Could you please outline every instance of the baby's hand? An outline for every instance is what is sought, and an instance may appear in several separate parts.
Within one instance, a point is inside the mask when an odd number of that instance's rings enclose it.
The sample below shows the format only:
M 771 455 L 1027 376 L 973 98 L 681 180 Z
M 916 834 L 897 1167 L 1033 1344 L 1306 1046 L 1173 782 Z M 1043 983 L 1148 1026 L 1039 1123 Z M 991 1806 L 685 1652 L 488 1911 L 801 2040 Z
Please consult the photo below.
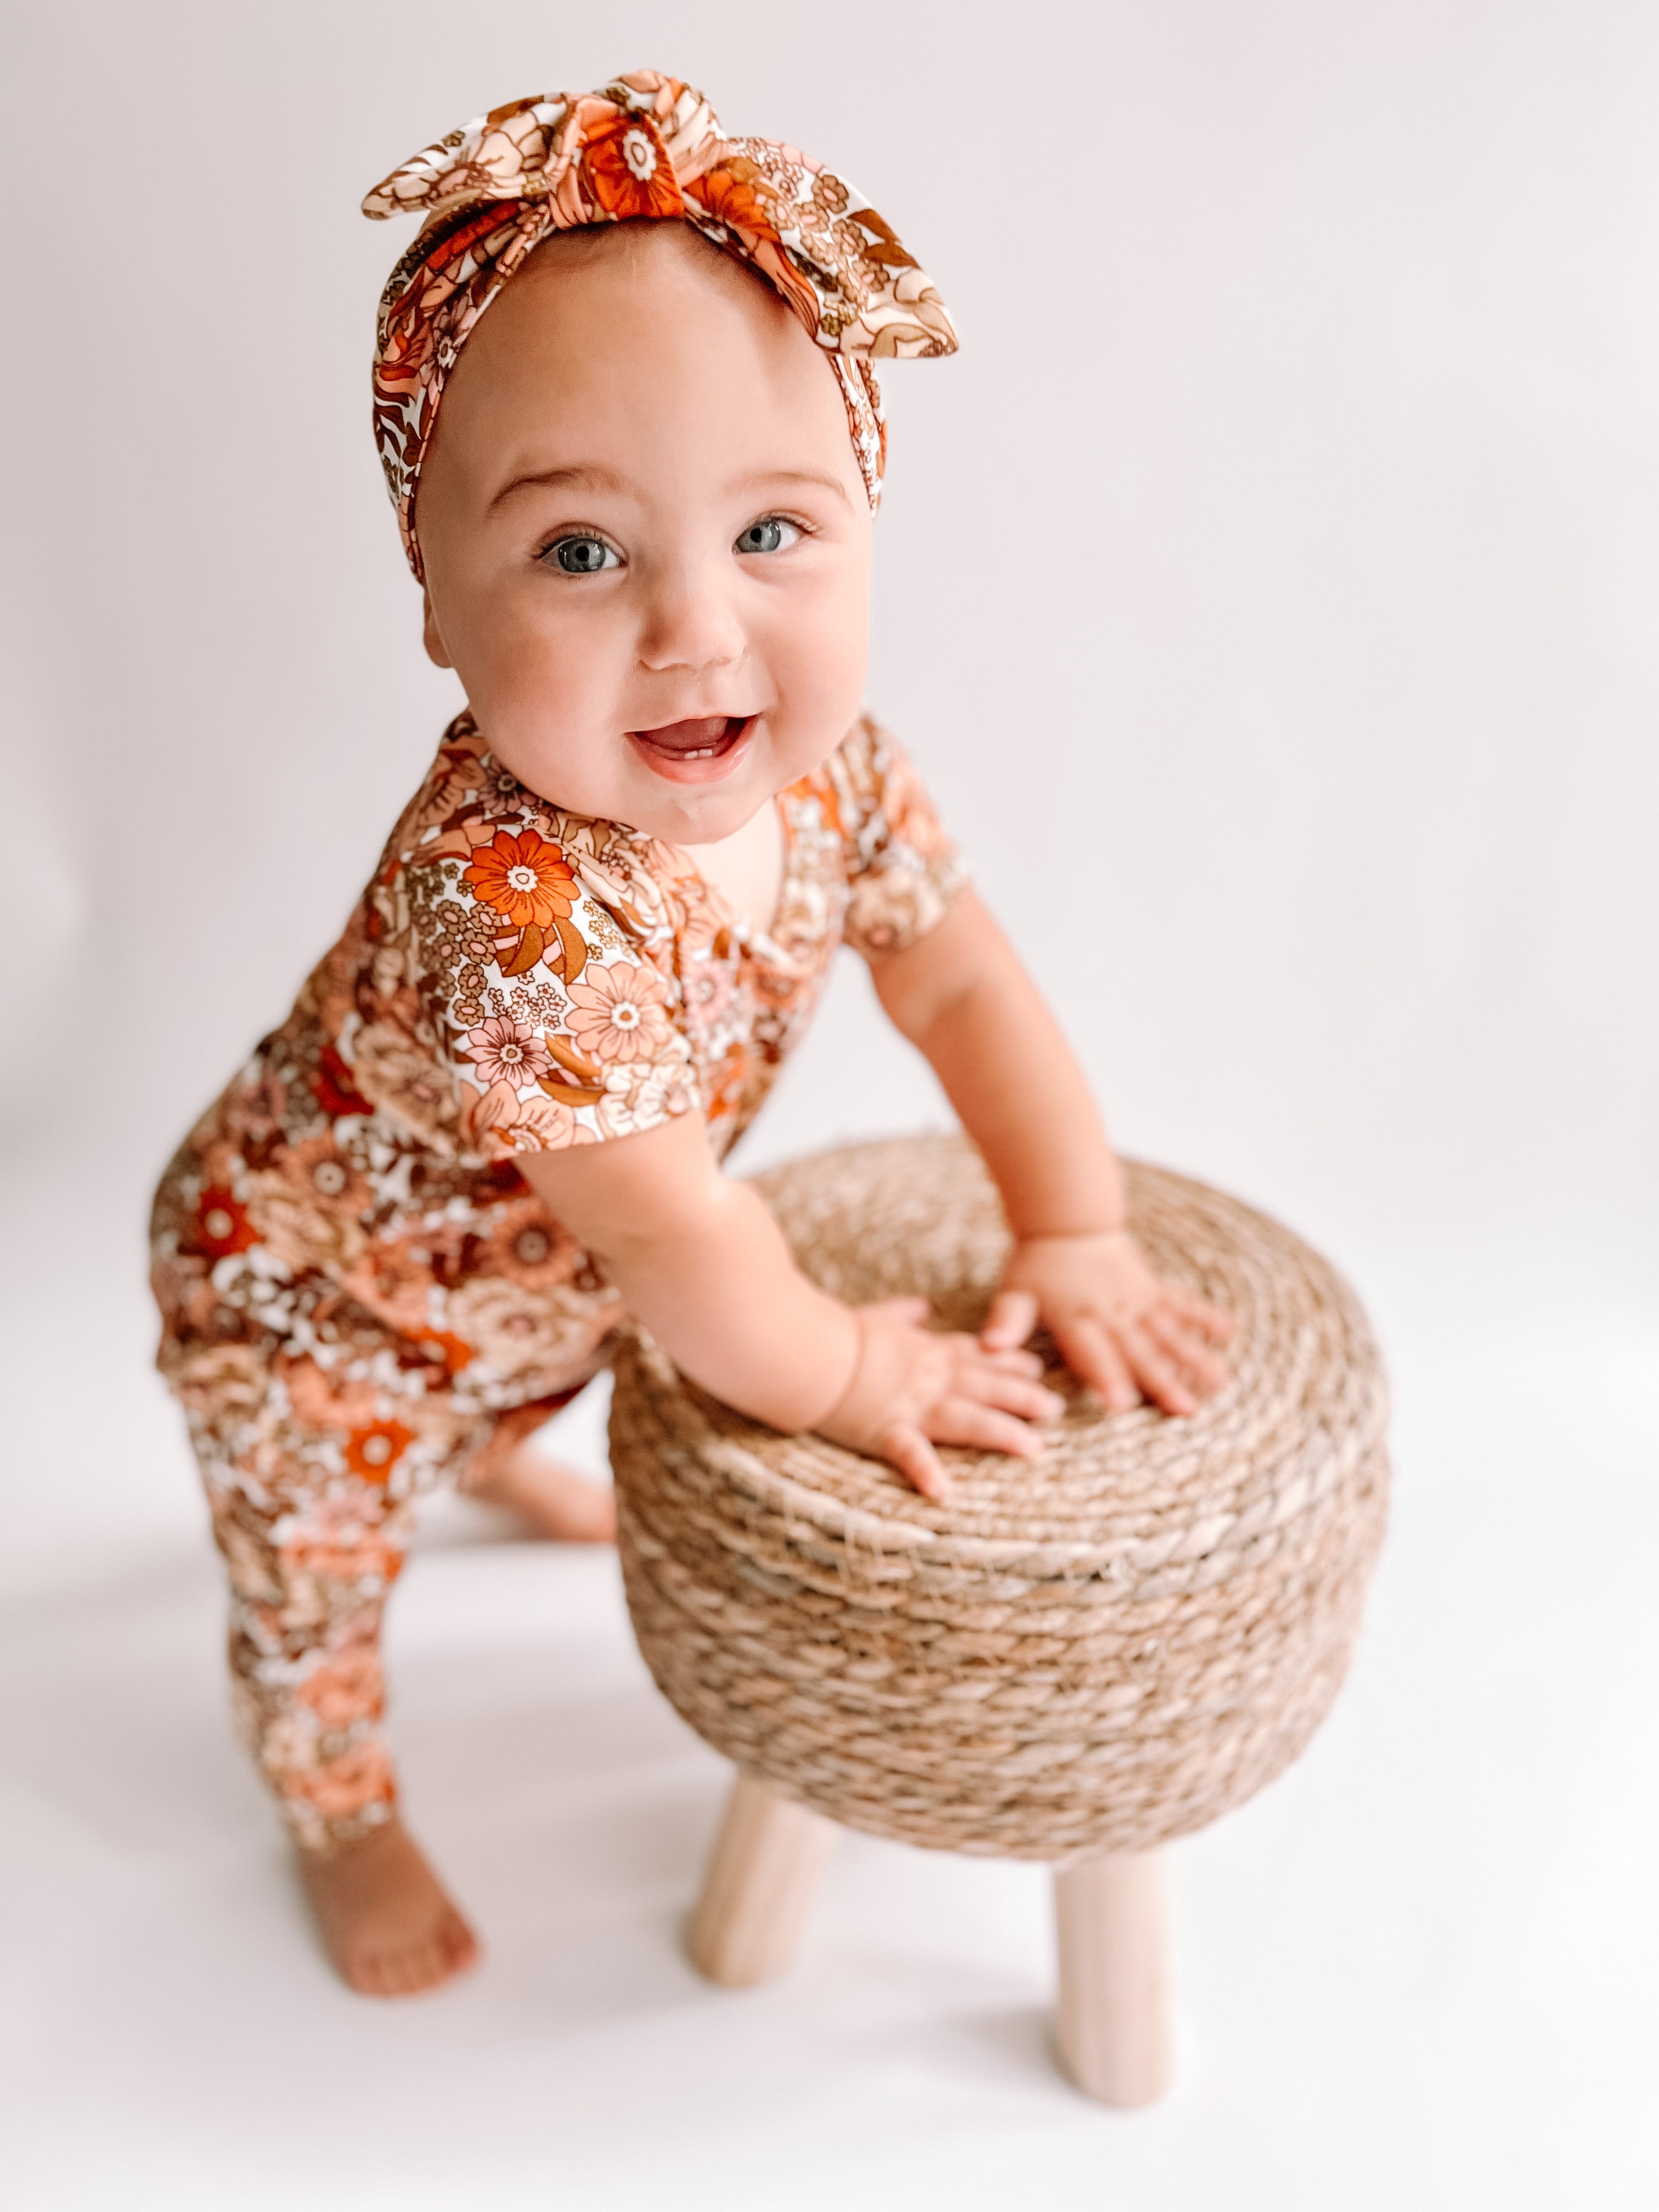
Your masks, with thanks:
M 922 1327 L 929 1310 L 926 1299 L 909 1297 L 855 1309 L 860 1348 L 852 1382 L 832 1413 L 816 1426 L 830 1439 L 889 1462 L 924 1496 L 940 1501 L 948 1494 L 948 1480 L 933 1444 L 945 1443 L 1035 1458 L 1042 1447 L 1030 1424 L 1053 1422 L 1063 1410 L 1061 1399 L 1039 1384 L 1042 1363 L 1013 1340 L 995 1346 L 966 1334 L 939 1333 Z
M 1209 1346 L 1227 1345 L 1237 1333 L 1234 1321 L 1216 1308 L 1176 1291 L 1154 1273 L 1132 1234 L 1123 1230 L 1106 1233 L 1032 1237 L 1017 1243 L 979 1342 L 994 1357 L 1024 1344 L 1038 1321 L 1048 1327 L 1069 1368 L 1113 1410 L 1125 1410 L 1146 1399 L 1171 1414 L 1190 1414 L 1228 1379 L 1226 1365 Z

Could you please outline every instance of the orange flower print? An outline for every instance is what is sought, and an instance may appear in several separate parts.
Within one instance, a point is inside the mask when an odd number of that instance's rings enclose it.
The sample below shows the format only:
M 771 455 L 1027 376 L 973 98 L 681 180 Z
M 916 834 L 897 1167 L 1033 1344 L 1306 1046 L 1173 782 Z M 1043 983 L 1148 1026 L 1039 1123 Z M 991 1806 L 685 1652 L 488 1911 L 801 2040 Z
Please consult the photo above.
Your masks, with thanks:
M 356 1115 L 369 1115 L 374 1107 L 356 1091 L 351 1070 L 332 1042 L 325 1045 L 319 1057 L 314 1087 L 319 1103 L 331 1120 Z
M 578 896 L 576 880 L 560 848 L 529 830 L 518 835 L 499 830 L 488 846 L 480 848 L 462 877 L 479 900 L 512 925 L 545 929 L 568 915 Z
M 383 1420 L 351 1431 L 344 1456 L 354 1472 L 365 1480 L 375 1483 L 386 1483 L 404 1451 L 414 1440 L 413 1433 L 396 1421 Z
M 466 1052 L 477 1067 L 478 1080 L 487 1088 L 501 1082 L 514 1089 L 526 1081 L 536 1081 L 550 1071 L 553 1062 L 544 1043 L 529 1024 L 495 1017 L 468 1032 Z
M 764 185 L 763 175 L 755 163 L 743 156 L 736 156 L 712 168 L 690 184 L 686 190 L 715 220 L 752 238 L 777 242 L 777 231 L 767 211 L 765 198 L 756 185 Z
M 649 968 L 635 963 L 617 963 L 608 968 L 588 966 L 586 981 L 571 986 L 568 1027 L 580 1050 L 600 1063 L 629 1062 L 654 1056 L 668 1036 L 668 1024 L 661 981 Z
M 674 170 L 654 125 L 641 113 L 619 112 L 590 132 L 581 158 L 582 169 L 592 198 L 604 214 L 617 221 L 640 217 L 677 217 L 684 212 L 684 201 Z
M 412 1341 L 422 1360 L 441 1369 L 446 1380 L 451 1380 L 470 1364 L 474 1356 L 474 1347 L 453 1334 L 432 1328 L 420 1330 Z
M 246 1250 L 258 1240 L 244 1209 L 227 1189 L 210 1187 L 203 1190 L 196 1212 L 189 1249 L 213 1261 Z

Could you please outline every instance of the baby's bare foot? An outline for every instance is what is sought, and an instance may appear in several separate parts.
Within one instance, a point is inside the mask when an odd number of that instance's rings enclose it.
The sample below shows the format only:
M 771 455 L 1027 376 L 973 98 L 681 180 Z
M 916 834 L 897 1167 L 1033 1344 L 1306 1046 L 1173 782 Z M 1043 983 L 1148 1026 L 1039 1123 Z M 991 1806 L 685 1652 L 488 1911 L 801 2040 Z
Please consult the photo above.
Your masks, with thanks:
M 613 1492 L 600 1484 L 556 1462 L 540 1457 L 527 1447 L 520 1447 L 489 1475 L 471 1488 L 470 1494 L 482 1501 L 514 1511 L 539 1535 L 567 1542 L 612 1543 L 616 1540 L 617 1520 Z
M 301 1878 L 331 1959 L 347 1984 L 360 1993 L 382 1996 L 404 1996 L 432 1989 L 471 1967 L 480 1955 L 477 1940 L 440 1885 L 428 1863 L 401 1824 L 395 1820 L 366 1838 L 328 1854 L 297 1853 Z

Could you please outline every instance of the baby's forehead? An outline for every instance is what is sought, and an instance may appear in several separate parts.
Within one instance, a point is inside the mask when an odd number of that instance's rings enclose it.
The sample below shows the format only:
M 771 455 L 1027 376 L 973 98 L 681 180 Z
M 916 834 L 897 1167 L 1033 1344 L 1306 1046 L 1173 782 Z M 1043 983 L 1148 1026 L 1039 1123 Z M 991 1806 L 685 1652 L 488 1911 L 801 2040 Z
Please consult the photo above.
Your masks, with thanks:
M 735 306 L 756 321 L 783 331 L 799 325 L 771 285 L 683 221 L 638 219 L 552 233 L 531 252 L 503 295 L 520 302 L 527 311 L 547 314 L 609 295 L 658 300 L 678 313 L 693 315 Z
M 433 443 L 430 469 L 443 488 L 423 501 L 428 531 L 441 513 L 458 521 L 483 496 L 488 514 L 520 483 L 569 494 L 581 488 L 665 504 L 725 502 L 737 485 L 793 477 L 827 483 L 860 516 L 869 509 L 835 364 L 769 284 L 683 223 L 666 220 L 574 230 L 545 240 L 501 289 L 458 362 Z
M 589 227 L 552 235 L 539 245 L 501 289 L 455 367 L 448 416 L 538 413 L 547 407 L 618 400 L 624 389 L 648 404 L 654 391 L 666 405 L 688 381 L 725 387 L 769 414 L 823 418 L 839 451 L 848 426 L 830 361 L 769 284 L 681 221 L 658 220 Z

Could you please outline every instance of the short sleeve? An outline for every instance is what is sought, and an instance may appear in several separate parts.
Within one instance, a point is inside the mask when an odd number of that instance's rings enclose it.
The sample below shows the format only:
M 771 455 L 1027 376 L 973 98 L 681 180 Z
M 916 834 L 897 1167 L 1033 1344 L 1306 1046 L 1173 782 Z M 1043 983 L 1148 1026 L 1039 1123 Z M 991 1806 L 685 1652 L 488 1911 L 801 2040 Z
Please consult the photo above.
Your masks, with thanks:
M 903 949 L 934 928 L 969 878 L 961 854 L 944 829 L 925 787 L 896 738 L 867 718 L 859 723 L 827 765 L 842 834 L 850 895 L 842 931 L 845 942 L 866 957 Z
M 419 1133 L 488 1162 L 641 1133 L 697 1104 L 688 1043 L 678 1019 L 672 903 L 648 869 L 643 842 L 616 826 L 550 810 L 476 749 L 483 781 L 435 822 L 404 817 L 410 843 L 383 866 L 373 901 L 386 926 L 371 968 L 380 1029 L 427 1045 L 429 1085 L 441 1094 L 439 1121 Z

